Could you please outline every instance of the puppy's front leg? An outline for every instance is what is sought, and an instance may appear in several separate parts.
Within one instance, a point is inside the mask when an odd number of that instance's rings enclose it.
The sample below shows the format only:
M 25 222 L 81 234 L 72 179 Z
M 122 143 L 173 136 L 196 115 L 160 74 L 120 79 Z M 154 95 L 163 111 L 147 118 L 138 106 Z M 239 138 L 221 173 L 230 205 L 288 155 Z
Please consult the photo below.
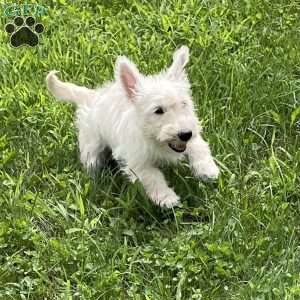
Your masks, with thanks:
M 219 176 L 219 169 L 213 159 L 208 143 L 204 141 L 199 134 L 188 144 L 187 152 L 191 168 L 193 172 L 196 177 L 200 177 L 204 179 L 209 179 L 207 178 L 215 179 Z
M 163 206 L 170 208 L 175 206 L 179 204 L 179 198 L 173 190 L 168 186 L 163 174 L 159 169 L 152 166 L 142 166 L 144 167 L 132 170 L 136 177 L 140 180 L 144 187 L 147 194 L 154 203 L 158 205 Z

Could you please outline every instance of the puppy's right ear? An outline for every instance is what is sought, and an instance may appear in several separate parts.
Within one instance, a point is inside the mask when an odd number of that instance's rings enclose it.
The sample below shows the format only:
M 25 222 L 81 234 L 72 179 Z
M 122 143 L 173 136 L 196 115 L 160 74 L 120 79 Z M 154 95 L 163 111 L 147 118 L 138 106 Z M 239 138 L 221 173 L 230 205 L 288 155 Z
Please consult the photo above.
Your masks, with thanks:
M 131 99 L 134 97 L 140 77 L 141 76 L 137 68 L 134 63 L 132 63 L 129 59 L 124 56 L 120 56 L 119 58 L 118 56 L 116 63 L 115 74 L 116 80 L 120 82 L 124 88 L 129 98 Z

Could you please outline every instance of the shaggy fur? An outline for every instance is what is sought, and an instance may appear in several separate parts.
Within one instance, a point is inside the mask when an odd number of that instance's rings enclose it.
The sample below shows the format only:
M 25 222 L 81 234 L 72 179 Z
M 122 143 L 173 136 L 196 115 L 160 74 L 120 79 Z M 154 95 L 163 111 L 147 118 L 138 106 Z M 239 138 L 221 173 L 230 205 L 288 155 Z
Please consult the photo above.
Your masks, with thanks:
M 147 194 L 153 202 L 161 206 L 172 207 L 179 204 L 179 198 L 169 186 L 158 167 L 160 163 L 165 161 L 174 162 L 187 156 L 192 170 L 196 177 L 217 178 L 219 170 L 214 161 L 208 145 L 200 136 L 201 128 L 198 123 L 191 97 L 190 85 L 184 69 L 189 60 L 189 49 L 183 46 L 173 54 L 173 62 L 168 69 L 156 75 L 146 76 L 140 73 L 134 63 L 124 56 L 118 57 L 115 68 L 115 81 L 95 90 L 60 81 L 53 70 L 49 73 L 46 80 L 49 89 L 56 98 L 77 104 L 77 125 L 79 132 L 80 159 L 87 168 L 101 167 L 106 159 L 107 149 L 111 150 L 113 157 L 121 163 L 131 180 L 139 179 L 143 185 Z

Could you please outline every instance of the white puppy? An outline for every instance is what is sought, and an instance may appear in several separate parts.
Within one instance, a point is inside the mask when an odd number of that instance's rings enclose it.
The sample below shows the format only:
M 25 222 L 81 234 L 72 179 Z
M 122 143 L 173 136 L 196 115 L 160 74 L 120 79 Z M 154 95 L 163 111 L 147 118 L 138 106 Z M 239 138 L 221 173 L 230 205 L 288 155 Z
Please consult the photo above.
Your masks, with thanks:
M 208 145 L 200 136 L 201 128 L 198 123 L 191 97 L 190 85 L 184 69 L 189 59 L 189 48 L 183 46 L 173 54 L 173 63 L 168 69 L 156 75 L 146 76 L 140 73 L 135 64 L 123 56 L 117 58 L 115 69 L 115 81 L 95 90 L 60 81 L 55 75 L 56 71 L 51 71 L 46 78 L 48 87 L 54 96 L 60 99 L 72 102 L 78 105 L 77 116 L 77 125 L 79 132 L 79 144 L 81 161 L 88 168 L 102 167 L 106 156 L 107 150 L 111 150 L 113 157 L 120 162 L 125 172 L 130 176 L 131 180 L 139 179 L 143 185 L 146 192 L 153 202 L 161 206 L 172 207 L 179 203 L 179 198 L 168 185 L 158 166 L 163 162 L 174 162 L 181 159 L 186 155 L 189 160 L 191 168 L 196 177 L 217 178 L 219 170 L 214 161 Z

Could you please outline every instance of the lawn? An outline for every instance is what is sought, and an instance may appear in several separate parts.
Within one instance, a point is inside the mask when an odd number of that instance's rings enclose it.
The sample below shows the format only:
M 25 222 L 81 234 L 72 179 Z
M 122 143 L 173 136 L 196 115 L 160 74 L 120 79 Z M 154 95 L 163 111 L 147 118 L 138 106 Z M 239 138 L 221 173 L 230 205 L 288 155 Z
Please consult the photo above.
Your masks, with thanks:
M 297 0 L 198 1 L 194 0 L 150 1 L 125 0 L 106 1 L 70 1 L 59 0 L 40 3 L 48 8 L 47 13 L 36 19 L 45 26 L 38 47 L 11 48 L 8 35 L 4 30 L 0 32 L 0 299 L 10 300 L 27 299 L 145 299 L 150 300 L 281 299 L 300 299 L 300 127 L 296 125 L 300 117 L 300 5 Z M 204 182 L 192 177 L 186 163 L 164 168 L 167 179 L 181 197 L 183 205 L 171 211 L 153 205 L 147 198 L 140 184 L 130 184 L 117 168 L 107 167 L 92 180 L 80 164 L 74 119 L 75 106 L 57 102 L 48 92 L 45 85 L 45 76 L 50 69 L 60 70 L 62 79 L 93 88 L 113 78 L 114 63 L 118 54 L 128 55 L 146 75 L 157 72 L 171 62 L 173 51 L 181 45 L 189 45 L 191 58 L 187 70 L 192 86 L 193 98 L 204 127 L 204 134 L 222 171 L 217 183 Z M 1 12 L 1 29 L 10 20 Z

